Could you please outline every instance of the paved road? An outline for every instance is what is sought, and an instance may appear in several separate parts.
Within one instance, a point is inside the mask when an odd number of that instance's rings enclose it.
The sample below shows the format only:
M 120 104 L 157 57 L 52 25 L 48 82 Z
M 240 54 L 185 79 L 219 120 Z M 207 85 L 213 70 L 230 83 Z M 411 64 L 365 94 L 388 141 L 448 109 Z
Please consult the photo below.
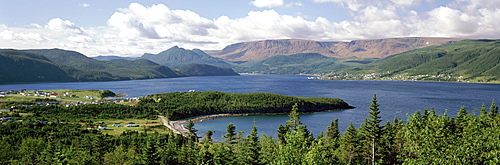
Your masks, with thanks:
M 188 136 L 187 132 L 189 131 L 183 127 L 183 124 L 187 122 L 185 121 L 171 121 L 167 120 L 164 116 L 159 115 L 159 117 L 164 125 L 168 128 L 172 130 L 175 133 L 180 134 L 184 136 Z

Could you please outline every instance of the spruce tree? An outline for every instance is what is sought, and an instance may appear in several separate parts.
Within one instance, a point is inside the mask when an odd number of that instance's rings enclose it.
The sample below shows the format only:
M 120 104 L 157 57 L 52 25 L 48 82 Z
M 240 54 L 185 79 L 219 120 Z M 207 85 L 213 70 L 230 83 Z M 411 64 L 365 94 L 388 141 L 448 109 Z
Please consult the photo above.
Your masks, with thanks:
M 326 136 L 329 139 L 334 139 L 338 138 L 339 134 L 338 123 L 338 119 L 333 119 L 330 125 L 330 126 L 327 127 Z
M 192 141 L 197 142 L 198 140 L 197 134 L 196 133 L 198 130 L 194 128 L 194 124 L 195 125 L 193 121 L 191 120 L 189 120 L 188 125 L 187 123 L 186 128 L 189 132 L 189 136 Z
M 369 113 L 369 117 L 366 121 L 366 128 L 369 134 L 369 138 L 371 141 L 371 158 L 372 164 L 375 164 L 376 160 L 376 156 L 377 142 L 380 138 L 382 136 L 383 126 L 380 125 L 381 121 L 382 121 L 380 116 L 379 115 L 380 113 L 379 106 L 377 103 L 377 99 L 376 94 L 374 94 L 371 105 Z
M 490 108 L 489 116 L 492 117 L 494 117 L 498 115 L 498 107 L 496 107 L 496 105 L 494 101 L 492 101 Z
M 233 144 L 237 142 L 235 142 L 236 132 L 235 130 L 236 128 L 233 123 L 229 123 L 227 127 L 226 128 L 226 132 L 227 132 L 224 136 L 224 138 L 228 138 L 226 140 L 229 144 Z
M 344 155 L 343 160 L 344 160 L 346 164 L 354 164 L 359 153 L 358 149 L 359 143 L 358 132 L 357 130 L 351 122 L 349 126 L 345 131 L 345 132 L 341 138 L 340 148 Z

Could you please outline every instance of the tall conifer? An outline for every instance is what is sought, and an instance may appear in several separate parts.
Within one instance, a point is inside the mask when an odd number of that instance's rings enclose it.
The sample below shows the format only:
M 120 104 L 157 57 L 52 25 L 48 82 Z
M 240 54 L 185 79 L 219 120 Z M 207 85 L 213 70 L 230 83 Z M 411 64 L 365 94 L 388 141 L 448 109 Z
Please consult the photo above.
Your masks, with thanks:
M 375 164 L 376 160 L 375 155 L 376 157 L 377 141 L 382 136 L 383 126 L 380 125 L 381 121 L 382 121 L 380 116 L 379 115 L 380 113 L 379 106 L 377 103 L 377 99 L 376 94 L 374 94 L 371 105 L 369 113 L 369 117 L 366 121 L 366 128 L 369 134 L 370 135 L 368 135 L 371 141 L 371 158 L 372 164 Z

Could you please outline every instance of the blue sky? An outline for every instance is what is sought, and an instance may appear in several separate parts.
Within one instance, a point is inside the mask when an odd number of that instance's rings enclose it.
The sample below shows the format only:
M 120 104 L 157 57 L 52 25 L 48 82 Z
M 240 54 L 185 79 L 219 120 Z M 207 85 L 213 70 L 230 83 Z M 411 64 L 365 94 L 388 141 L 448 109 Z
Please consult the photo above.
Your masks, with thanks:
M 304 39 L 324 41 L 347 41 L 352 40 L 403 37 L 444 37 L 467 38 L 500 38 L 500 1 L 484 0 L 239 0 L 235 1 L 225 0 L 156 0 L 140 1 L 118 0 L 89 0 L 85 1 L 67 0 L 0 0 L 0 48 L 28 49 L 35 48 L 58 48 L 79 51 L 89 56 L 106 55 L 139 56 L 145 53 L 157 53 L 176 45 L 189 49 L 197 48 L 204 49 L 221 49 L 232 43 L 270 39 Z

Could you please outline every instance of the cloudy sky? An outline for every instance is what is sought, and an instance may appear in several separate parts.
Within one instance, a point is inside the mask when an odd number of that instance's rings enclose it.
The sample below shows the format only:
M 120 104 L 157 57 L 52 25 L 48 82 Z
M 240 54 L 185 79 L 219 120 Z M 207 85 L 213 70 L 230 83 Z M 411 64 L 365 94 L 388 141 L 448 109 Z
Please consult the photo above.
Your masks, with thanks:
M 404 37 L 446 37 L 469 38 L 500 38 L 500 1 L 496 0 L 155 0 L 141 1 L 119 0 L 89 0 L 85 1 L 67 0 L 0 0 L 0 48 L 26 49 L 31 48 L 58 48 L 78 51 L 89 56 L 108 55 L 139 56 L 145 53 L 157 53 L 176 45 L 189 49 L 197 48 L 205 50 L 221 49 L 232 43 L 270 39 L 307 39 L 323 41 L 346 41 L 358 39 L 370 39 Z

